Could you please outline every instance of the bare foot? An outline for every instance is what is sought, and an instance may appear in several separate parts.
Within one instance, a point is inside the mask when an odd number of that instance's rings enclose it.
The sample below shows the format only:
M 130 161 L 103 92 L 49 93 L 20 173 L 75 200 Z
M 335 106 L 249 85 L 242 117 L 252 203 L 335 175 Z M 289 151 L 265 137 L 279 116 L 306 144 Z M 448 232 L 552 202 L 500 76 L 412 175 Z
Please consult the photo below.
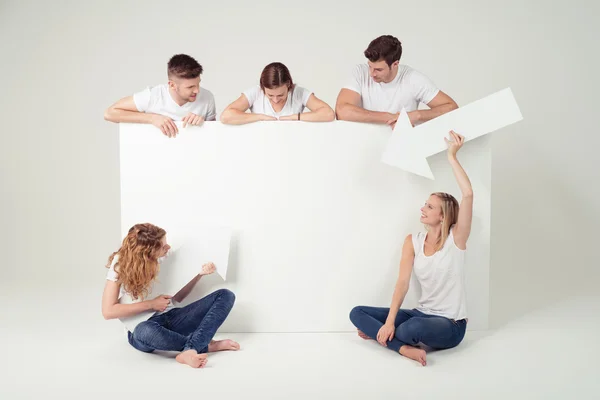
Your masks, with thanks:
M 197 354 L 196 350 L 191 349 L 180 353 L 176 356 L 176 360 L 180 363 L 188 365 L 194 368 L 202 368 L 206 365 L 207 361 L 207 354 Z
M 400 349 L 400 354 L 404 356 L 414 360 L 420 363 L 421 365 L 426 366 L 426 354 L 425 350 L 421 349 L 411 346 L 407 345 L 403 345 Z
M 216 341 L 211 341 L 208 347 L 208 351 L 211 352 L 226 351 L 233 350 L 231 351 L 236 351 L 240 349 L 240 345 L 236 342 L 232 340 L 228 339 L 224 340 Z
M 362 337 L 360 338 L 367 340 L 368 340 L 372 339 L 363 332 L 359 330 L 357 330 L 358 332 L 359 337 Z

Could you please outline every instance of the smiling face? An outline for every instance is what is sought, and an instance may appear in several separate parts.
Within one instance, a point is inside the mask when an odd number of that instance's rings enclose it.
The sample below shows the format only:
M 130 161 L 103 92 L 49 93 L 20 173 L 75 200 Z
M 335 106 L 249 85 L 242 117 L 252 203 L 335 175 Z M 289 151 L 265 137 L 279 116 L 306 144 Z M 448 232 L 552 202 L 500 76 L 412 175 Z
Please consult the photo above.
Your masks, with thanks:
M 191 56 L 184 54 L 176 54 L 169 60 L 167 68 L 169 91 L 175 102 L 181 106 L 188 102 L 192 102 L 196 100 L 198 94 L 200 89 L 200 82 L 203 71 L 203 67 Z
M 289 90 L 287 85 L 283 85 L 272 89 L 264 88 L 265 94 L 271 103 L 278 105 L 283 102 L 284 104 L 287 100 Z
M 200 89 L 200 81 L 201 79 L 199 75 L 198 77 L 189 79 L 185 79 L 174 77 L 169 80 L 169 86 L 173 91 L 178 99 L 175 99 L 178 103 L 193 102 L 196 100 Z
M 421 215 L 420 219 L 421 223 L 431 226 L 436 226 L 441 224 L 443 220 L 442 200 L 437 196 L 431 194 L 421 209 Z
M 170 246 L 167 242 L 166 235 L 164 235 L 161 239 L 160 245 L 161 245 L 156 252 L 156 257 L 157 259 L 161 259 L 162 257 L 166 256 L 171 247 Z

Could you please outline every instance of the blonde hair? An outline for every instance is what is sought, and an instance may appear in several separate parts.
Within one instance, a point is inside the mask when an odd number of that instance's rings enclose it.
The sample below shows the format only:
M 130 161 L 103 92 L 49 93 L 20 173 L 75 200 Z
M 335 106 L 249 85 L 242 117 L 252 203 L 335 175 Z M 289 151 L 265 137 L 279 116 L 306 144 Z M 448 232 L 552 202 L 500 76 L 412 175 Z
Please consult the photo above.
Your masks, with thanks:
M 117 283 L 121 284 L 126 292 L 129 293 L 134 300 L 141 296 L 142 298 L 147 296 L 152 281 L 157 277 L 159 270 L 159 264 L 156 256 L 158 252 L 162 247 L 162 239 L 166 234 L 165 230 L 149 223 L 134 225 L 123 240 L 122 244 L 119 250 L 111 254 L 108 260 L 107 268 L 110 268 L 115 256 L 118 255 L 118 260 L 114 270 L 117 274 Z
M 437 241 L 436 251 L 440 250 L 444 245 L 449 235 L 451 227 L 457 222 L 459 208 L 459 204 L 455 197 L 445 192 L 435 192 L 430 194 L 437 197 L 441 200 L 442 220 L 441 234 Z

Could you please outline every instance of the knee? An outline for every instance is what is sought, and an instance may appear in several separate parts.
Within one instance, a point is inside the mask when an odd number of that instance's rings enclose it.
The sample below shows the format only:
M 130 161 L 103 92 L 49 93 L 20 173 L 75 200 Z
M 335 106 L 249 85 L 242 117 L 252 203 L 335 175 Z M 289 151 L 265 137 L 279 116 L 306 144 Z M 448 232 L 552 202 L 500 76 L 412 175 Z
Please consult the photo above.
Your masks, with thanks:
M 411 338 L 417 336 L 421 328 L 421 323 L 415 317 L 401 324 L 396 328 L 395 335 L 398 338 Z
M 152 336 L 155 329 L 155 324 L 149 321 L 143 321 L 136 326 L 132 334 L 134 339 L 145 343 L 149 342 Z
M 349 317 L 352 323 L 353 322 L 356 326 L 356 321 L 357 321 L 359 317 L 362 312 L 362 306 L 355 306 L 350 312 Z
M 219 297 L 228 303 L 232 305 L 235 303 L 236 298 L 234 293 L 228 289 L 219 289 L 217 292 Z

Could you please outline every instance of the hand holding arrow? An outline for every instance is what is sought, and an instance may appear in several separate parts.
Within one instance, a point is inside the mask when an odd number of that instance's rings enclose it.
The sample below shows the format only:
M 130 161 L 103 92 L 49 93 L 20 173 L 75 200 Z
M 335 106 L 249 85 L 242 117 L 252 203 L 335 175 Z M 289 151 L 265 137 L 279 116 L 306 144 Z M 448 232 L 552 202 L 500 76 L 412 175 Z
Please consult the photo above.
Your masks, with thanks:
M 404 108 L 400 114 L 382 157 L 382 162 L 431 179 L 435 179 L 426 158 L 443 151 L 446 147 L 442 138 L 446 138 L 449 132 L 453 130 L 461 133 L 467 141 L 492 132 L 524 119 L 511 91 L 507 88 L 468 105 L 454 110 L 413 128 L 407 113 Z

